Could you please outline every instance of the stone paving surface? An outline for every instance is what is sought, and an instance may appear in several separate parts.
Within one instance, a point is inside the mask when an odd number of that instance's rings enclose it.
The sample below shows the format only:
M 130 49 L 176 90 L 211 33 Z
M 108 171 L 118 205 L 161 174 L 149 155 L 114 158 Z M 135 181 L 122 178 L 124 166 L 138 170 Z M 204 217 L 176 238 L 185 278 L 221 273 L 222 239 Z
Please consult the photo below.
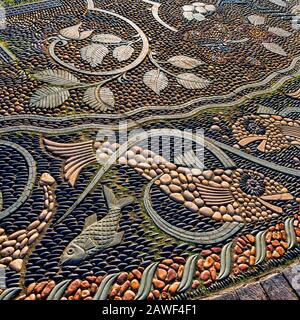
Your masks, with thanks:
M 300 155 L 300 6 L 297 0 L 206 0 L 200 3 L 189 0 L 116 0 L 51 0 L 27 2 L 16 0 L 16 6 L 5 5 L 5 27 L 0 29 L 0 271 L 0 300 L 156 300 L 216 298 L 215 293 L 226 291 L 217 299 L 230 300 L 299 299 L 298 267 L 272 274 L 300 258 Z M 235 289 L 237 282 L 245 285 Z M 266 273 L 272 275 L 260 279 Z
M 256 282 L 244 285 L 225 293 L 221 293 L 212 297 L 204 299 L 213 300 L 300 300 L 300 264 L 295 265 L 287 268 L 280 272 L 269 275 L 263 278 Z

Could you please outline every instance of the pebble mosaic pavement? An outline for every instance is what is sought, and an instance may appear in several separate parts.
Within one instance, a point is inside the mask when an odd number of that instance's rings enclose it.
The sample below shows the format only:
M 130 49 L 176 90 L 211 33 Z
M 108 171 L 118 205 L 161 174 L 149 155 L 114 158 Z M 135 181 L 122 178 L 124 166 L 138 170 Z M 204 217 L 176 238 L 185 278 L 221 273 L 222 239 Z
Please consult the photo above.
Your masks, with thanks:
M 244 1 L 228 0 L 207 0 L 200 2 L 185 0 L 168 1 L 132 0 L 49 0 L 23 4 L 20 0 L 13 6 L 5 3 L 6 23 L 0 34 L 0 300 L 187 300 L 191 299 L 264 300 L 299 299 L 300 207 L 300 8 L 299 1 L 267 0 Z M 191 142 L 190 148 L 181 156 L 176 155 L 184 131 Z M 126 124 L 130 136 L 128 145 L 112 138 L 122 136 Z M 203 159 L 197 158 L 197 150 L 204 147 Z M 157 139 L 151 140 L 137 129 L 141 129 Z M 163 149 L 170 154 L 169 160 L 159 151 Z

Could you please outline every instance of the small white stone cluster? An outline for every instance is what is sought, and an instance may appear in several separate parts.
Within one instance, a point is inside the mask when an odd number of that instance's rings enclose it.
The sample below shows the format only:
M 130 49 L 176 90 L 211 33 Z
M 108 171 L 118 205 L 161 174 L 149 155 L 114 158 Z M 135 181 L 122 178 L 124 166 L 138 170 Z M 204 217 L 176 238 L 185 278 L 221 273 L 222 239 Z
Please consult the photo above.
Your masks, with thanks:
M 200 2 L 195 2 L 189 5 L 185 5 L 182 7 L 183 11 L 183 17 L 190 21 L 194 20 L 201 21 L 205 20 L 206 18 L 205 16 L 209 13 L 215 12 L 216 11 L 216 7 L 215 6 L 211 4 L 207 4 Z

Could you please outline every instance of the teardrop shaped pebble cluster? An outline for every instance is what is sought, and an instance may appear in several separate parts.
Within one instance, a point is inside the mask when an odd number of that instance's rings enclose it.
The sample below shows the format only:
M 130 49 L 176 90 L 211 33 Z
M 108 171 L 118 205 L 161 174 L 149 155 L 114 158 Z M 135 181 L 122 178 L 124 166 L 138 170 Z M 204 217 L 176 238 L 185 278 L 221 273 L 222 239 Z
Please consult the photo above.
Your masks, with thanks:
M 23 266 L 23 260 L 30 251 L 30 249 L 37 241 L 42 233 L 45 231 L 49 224 L 55 213 L 55 193 L 54 195 L 55 180 L 51 175 L 44 173 L 41 178 L 40 184 L 43 188 L 44 196 L 44 208 L 38 218 L 28 225 L 26 229 L 19 230 L 9 235 L 5 235 L 5 230 L 0 228 L 0 267 L 8 267 L 16 272 L 20 272 Z

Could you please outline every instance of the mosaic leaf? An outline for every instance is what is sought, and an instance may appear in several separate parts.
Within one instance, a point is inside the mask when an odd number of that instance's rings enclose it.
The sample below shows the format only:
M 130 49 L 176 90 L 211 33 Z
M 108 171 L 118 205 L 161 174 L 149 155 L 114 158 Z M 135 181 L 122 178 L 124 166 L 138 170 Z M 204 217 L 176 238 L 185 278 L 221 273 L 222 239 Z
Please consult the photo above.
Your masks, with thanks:
M 104 58 L 108 53 L 109 51 L 107 47 L 101 44 L 92 44 L 90 45 L 85 47 L 80 50 L 82 59 L 89 63 L 92 67 L 96 67 L 101 64 Z
M 192 58 L 182 55 L 177 55 L 179 56 L 174 56 L 169 59 L 168 62 L 174 66 L 181 68 L 188 69 L 192 69 L 196 67 L 204 64 L 204 62 L 200 60 Z
M 278 27 L 270 27 L 269 26 L 268 31 L 278 36 L 284 37 L 288 37 L 292 35 L 292 33 L 288 31 Z
M 113 57 L 117 59 L 120 62 L 128 60 L 132 55 L 134 51 L 134 48 L 129 45 L 121 45 L 123 46 L 116 47 L 113 51 Z
M 286 56 L 287 56 L 287 54 L 284 49 L 280 46 L 274 43 L 262 43 L 263 46 L 268 50 L 279 55 Z
M 80 81 L 73 75 L 69 72 L 68 71 L 59 69 L 55 70 L 48 69 L 40 72 L 38 72 L 33 75 L 35 79 L 54 85 L 61 86 L 71 86 L 75 85 L 80 84 Z
M 70 95 L 69 91 L 66 89 L 58 87 L 43 87 L 38 90 L 35 93 L 31 98 L 30 101 L 30 105 L 33 106 L 43 108 L 54 108 L 60 105 L 68 99 Z
M 287 5 L 285 1 L 279 0 L 268 0 L 271 2 L 279 6 L 286 7 Z
M 265 18 L 261 16 L 257 15 L 252 15 L 248 16 L 248 20 L 251 21 L 249 22 L 256 26 L 259 25 L 261 25 L 265 23 Z
M 93 36 L 92 41 L 97 42 L 109 44 L 115 43 L 119 43 L 123 40 L 121 38 L 112 34 L 100 34 Z
M 69 27 L 62 29 L 59 33 L 64 37 L 68 39 L 78 40 L 82 40 L 87 38 L 95 31 L 93 30 L 89 30 L 81 32 L 79 30 L 82 24 L 83 23 L 79 23 L 79 24 Z
M 79 39 L 80 36 L 79 29 L 81 27 L 82 23 L 80 23 L 69 27 L 67 27 L 61 30 L 60 31 L 59 33 L 64 37 L 70 39 Z
M 114 107 L 115 101 L 113 92 L 108 88 L 106 87 L 102 87 L 98 86 L 95 88 L 93 87 L 86 90 L 86 91 L 83 98 L 84 102 L 96 110 L 101 111 L 105 111 L 108 109 L 113 109 Z
M 177 76 L 177 79 L 178 83 L 187 89 L 202 89 L 208 86 L 210 82 L 207 79 L 201 78 L 191 73 L 182 73 Z
M 161 71 L 159 69 L 156 69 L 149 71 L 144 74 L 143 81 L 147 87 L 148 86 L 151 89 L 157 94 L 160 95 L 160 92 L 165 89 L 168 85 L 168 79 L 166 75 Z

